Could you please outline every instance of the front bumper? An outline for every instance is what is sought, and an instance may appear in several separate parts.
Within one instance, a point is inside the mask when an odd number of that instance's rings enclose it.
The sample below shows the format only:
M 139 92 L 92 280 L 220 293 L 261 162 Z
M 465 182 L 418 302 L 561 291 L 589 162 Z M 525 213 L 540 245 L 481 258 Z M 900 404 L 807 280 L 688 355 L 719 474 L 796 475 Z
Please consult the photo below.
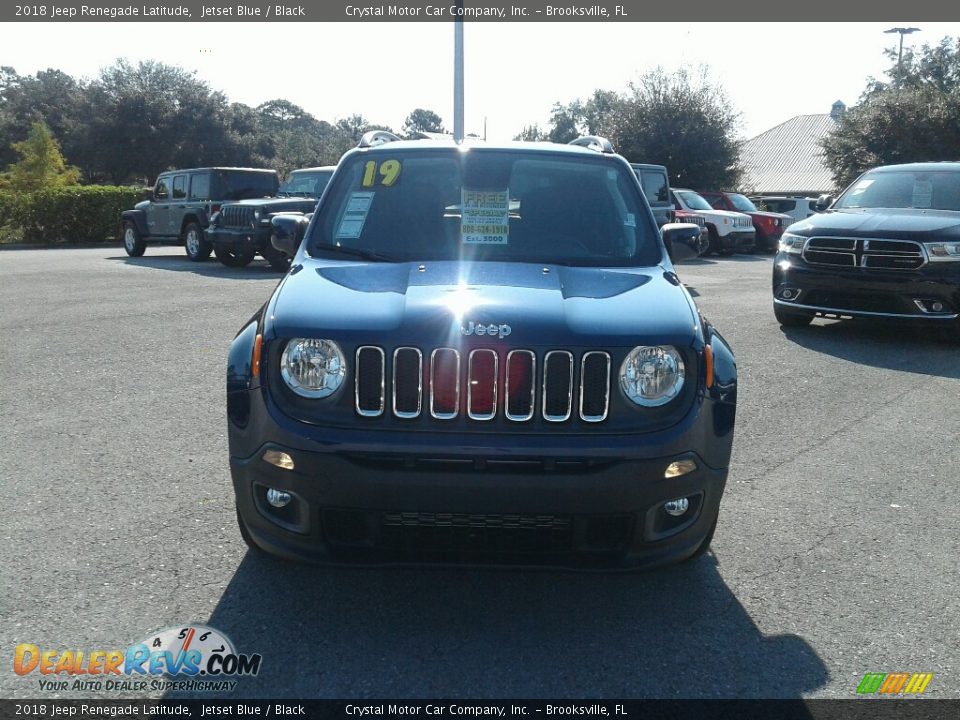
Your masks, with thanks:
M 748 230 L 731 230 L 727 235 L 718 237 L 719 251 L 748 252 L 755 248 L 756 238 L 756 233 L 754 229 Z
M 252 250 L 260 252 L 269 247 L 272 229 L 269 224 L 261 227 L 251 228 L 215 227 L 211 226 L 206 232 L 207 239 L 215 246 L 238 252 L 242 252 Z
M 426 433 L 331 430 L 318 440 L 293 431 L 296 424 L 268 412 L 261 389 L 228 393 L 228 402 L 246 404 L 243 428 L 230 419 L 231 469 L 239 515 L 253 541 L 269 552 L 292 559 L 360 564 L 459 563 L 586 568 L 627 569 L 676 562 L 694 554 L 712 532 L 726 481 L 733 429 L 733 405 L 699 398 L 684 421 L 669 430 L 637 436 L 588 435 L 511 437 L 479 433 L 449 437 Z M 266 450 L 286 451 L 294 460 L 295 470 L 284 470 L 261 459 Z M 696 470 L 675 478 L 664 478 L 668 464 L 684 458 L 696 462 Z M 292 504 L 277 511 L 265 498 L 268 487 L 292 494 Z M 687 497 L 690 509 L 678 518 L 665 513 L 664 502 Z
M 772 289 L 775 303 L 783 308 L 825 316 L 879 318 L 928 324 L 956 322 L 960 312 L 960 263 L 931 263 L 911 271 L 866 269 L 862 268 L 840 269 L 809 265 L 797 256 L 780 252 L 774 259 Z

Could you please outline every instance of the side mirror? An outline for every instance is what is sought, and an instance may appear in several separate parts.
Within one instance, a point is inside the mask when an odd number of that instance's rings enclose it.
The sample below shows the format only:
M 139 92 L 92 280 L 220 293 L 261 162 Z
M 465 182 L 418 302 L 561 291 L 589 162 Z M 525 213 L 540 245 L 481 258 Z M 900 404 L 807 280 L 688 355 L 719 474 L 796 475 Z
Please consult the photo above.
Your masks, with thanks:
M 272 247 L 291 258 L 295 256 L 305 233 L 306 228 L 309 223 L 309 219 L 303 215 L 286 214 L 274 216 L 271 221 L 272 228 L 271 243 Z
M 826 194 L 821 194 L 818 198 L 815 204 L 815 208 L 818 212 L 822 212 L 826 210 L 833 203 L 834 199 L 832 195 Z
M 662 237 L 671 261 L 675 263 L 680 262 L 698 257 L 701 252 L 700 243 L 701 231 L 698 225 L 690 223 L 668 223 L 663 226 L 661 230 Z

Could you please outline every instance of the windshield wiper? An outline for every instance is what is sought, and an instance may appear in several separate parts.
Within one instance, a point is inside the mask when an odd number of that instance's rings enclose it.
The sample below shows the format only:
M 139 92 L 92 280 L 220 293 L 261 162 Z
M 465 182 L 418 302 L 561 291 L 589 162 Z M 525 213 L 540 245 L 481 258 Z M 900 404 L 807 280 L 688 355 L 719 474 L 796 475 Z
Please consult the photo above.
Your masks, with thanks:
M 328 245 L 316 245 L 316 253 L 327 252 L 334 254 L 343 255 L 372 261 L 391 262 L 397 262 L 397 260 L 391 257 L 370 251 L 356 248 Z

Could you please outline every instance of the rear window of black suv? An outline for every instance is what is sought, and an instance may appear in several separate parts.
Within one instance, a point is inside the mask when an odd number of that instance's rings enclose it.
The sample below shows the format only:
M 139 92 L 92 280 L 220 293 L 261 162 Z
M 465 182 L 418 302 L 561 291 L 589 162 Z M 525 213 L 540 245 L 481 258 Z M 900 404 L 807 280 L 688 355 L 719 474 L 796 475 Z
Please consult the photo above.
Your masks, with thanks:
M 633 172 L 626 163 L 571 153 L 451 148 L 423 150 L 409 149 L 357 154 L 344 160 L 307 247 L 312 254 L 322 254 L 324 245 L 359 250 L 398 261 L 476 260 L 551 263 L 579 266 L 652 266 L 662 261 L 659 233 L 640 194 Z

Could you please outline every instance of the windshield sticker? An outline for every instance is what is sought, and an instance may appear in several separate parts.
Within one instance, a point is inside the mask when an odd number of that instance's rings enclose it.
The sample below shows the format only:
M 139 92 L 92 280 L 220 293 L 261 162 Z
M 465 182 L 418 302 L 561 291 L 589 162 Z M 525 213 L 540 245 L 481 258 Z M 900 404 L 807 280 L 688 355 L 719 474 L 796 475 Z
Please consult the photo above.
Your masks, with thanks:
M 375 193 L 371 191 L 356 191 L 351 194 L 335 235 L 336 239 L 352 239 L 359 238 L 368 213 L 373 201 Z
M 401 169 L 401 163 L 397 160 L 392 159 L 384 161 L 378 165 L 376 161 L 371 160 L 366 162 L 364 168 L 364 172 L 361 183 L 362 187 L 372 187 L 378 184 L 385 187 L 391 187 L 396 183 L 400 175 Z
M 911 207 L 916 208 L 931 208 L 932 204 L 933 188 L 932 182 L 928 180 L 915 180 L 913 187 Z
M 463 244 L 507 244 L 509 229 L 509 190 L 473 190 L 462 188 L 462 208 L 461 235 Z

